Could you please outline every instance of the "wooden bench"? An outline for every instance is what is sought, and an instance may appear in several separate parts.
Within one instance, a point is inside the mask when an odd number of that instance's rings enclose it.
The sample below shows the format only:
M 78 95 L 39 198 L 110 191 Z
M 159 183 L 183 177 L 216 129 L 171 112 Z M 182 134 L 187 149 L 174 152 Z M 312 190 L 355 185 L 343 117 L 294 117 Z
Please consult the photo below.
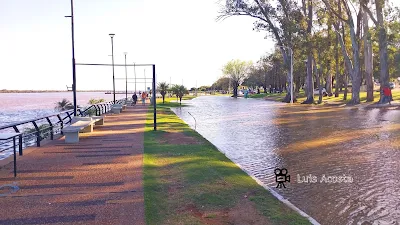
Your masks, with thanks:
M 93 126 L 96 121 L 94 120 L 90 117 L 73 117 L 71 121 L 71 125 L 67 127 L 62 129 L 63 134 L 64 132 L 65 138 L 65 142 L 68 143 L 75 143 L 79 142 L 79 132 L 85 133 L 92 132 L 93 130 Z

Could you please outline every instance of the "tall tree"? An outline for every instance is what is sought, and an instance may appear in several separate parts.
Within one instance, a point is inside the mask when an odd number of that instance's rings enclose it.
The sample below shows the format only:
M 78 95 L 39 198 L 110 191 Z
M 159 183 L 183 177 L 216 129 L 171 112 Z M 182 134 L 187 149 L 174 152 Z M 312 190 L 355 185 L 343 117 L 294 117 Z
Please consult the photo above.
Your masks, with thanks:
M 228 77 L 229 77 L 233 86 L 233 97 L 237 97 L 238 95 L 238 86 L 242 84 L 244 80 L 248 75 L 250 67 L 252 64 L 252 62 L 248 61 L 234 60 L 230 60 L 223 68 L 223 74 Z
M 368 15 L 365 9 L 363 9 L 363 28 L 364 56 L 365 77 L 367 88 L 367 102 L 371 102 L 374 101 L 373 90 L 374 90 L 373 73 L 373 62 L 372 49 L 371 36 L 369 30 L 369 20 Z M 363 4 L 368 5 L 369 1 L 370 0 L 364 0 Z
M 289 69 L 291 61 L 290 52 L 289 49 L 293 47 L 292 39 L 298 29 L 299 24 L 297 21 L 302 20 L 302 16 L 296 5 L 295 1 L 289 0 L 279 0 L 273 5 L 270 1 L 260 0 L 225 0 L 220 12 L 218 19 L 223 19 L 232 16 L 249 16 L 256 19 L 255 26 L 255 30 L 263 30 L 271 33 L 280 48 L 285 66 Z M 291 92 L 290 88 L 291 82 L 290 70 L 287 70 L 287 94 L 283 102 L 290 102 Z
M 353 18 L 352 12 L 349 5 L 350 5 L 349 0 L 342 0 L 343 5 L 345 13 L 347 18 L 342 17 L 335 9 L 333 9 L 329 0 L 322 0 L 325 4 L 327 8 L 332 14 L 343 22 L 346 23 L 350 31 L 351 44 L 352 48 L 352 60 L 350 57 L 346 49 L 344 42 L 344 37 L 340 33 L 339 23 L 334 24 L 335 29 L 337 34 L 340 38 L 338 39 L 342 49 L 342 53 L 345 59 L 345 64 L 348 71 L 349 71 L 352 82 L 352 98 L 350 103 L 355 104 L 360 104 L 360 90 L 361 82 L 360 59 L 359 43 L 358 39 L 359 33 L 356 33 L 356 29 L 355 25 Z M 358 16 L 357 24 L 358 25 L 360 21 L 360 17 Z M 360 29 L 357 29 L 357 32 L 360 32 Z M 357 14 L 360 15 L 360 13 Z
M 361 0 L 361 4 L 366 12 L 368 13 L 371 19 L 379 30 L 379 54 L 380 64 L 379 62 L 380 68 L 380 78 L 381 90 L 384 85 L 388 84 L 389 80 L 388 56 L 388 54 L 387 32 L 385 28 L 383 10 L 385 6 L 385 0 L 375 0 L 376 14 L 376 19 L 368 7 L 368 0 Z M 379 103 L 383 103 L 383 92 L 381 92 Z
M 312 33 L 313 10 L 313 7 L 312 0 L 307 0 L 308 4 L 306 6 L 306 1 L 303 1 L 303 5 L 304 15 L 307 15 L 307 30 L 306 34 L 307 46 L 307 71 L 306 90 L 306 94 L 307 98 L 306 99 L 303 103 L 308 104 L 312 104 L 314 101 L 314 92 L 313 71 L 313 57 L 312 48 L 313 48 L 311 39 Z

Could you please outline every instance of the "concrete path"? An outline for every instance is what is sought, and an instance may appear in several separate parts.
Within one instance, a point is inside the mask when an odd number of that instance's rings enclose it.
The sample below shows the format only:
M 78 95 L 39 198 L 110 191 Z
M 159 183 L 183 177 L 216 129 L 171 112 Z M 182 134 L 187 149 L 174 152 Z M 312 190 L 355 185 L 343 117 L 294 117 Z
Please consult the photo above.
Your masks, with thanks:
M 0 188 L 0 224 L 129 224 L 141 225 L 145 224 L 144 213 L 144 202 L 142 177 L 144 130 L 147 107 L 137 106 L 129 108 L 120 114 L 107 116 L 103 126 L 95 126 L 93 133 L 80 134 L 80 142 L 76 144 L 65 144 L 63 137 L 53 141 L 31 151 L 23 156 L 18 156 L 18 176 L 14 180 L 12 162 L 0 169 L 0 185 L 15 185 L 20 189 L 12 194 L 13 189 L 9 187 Z

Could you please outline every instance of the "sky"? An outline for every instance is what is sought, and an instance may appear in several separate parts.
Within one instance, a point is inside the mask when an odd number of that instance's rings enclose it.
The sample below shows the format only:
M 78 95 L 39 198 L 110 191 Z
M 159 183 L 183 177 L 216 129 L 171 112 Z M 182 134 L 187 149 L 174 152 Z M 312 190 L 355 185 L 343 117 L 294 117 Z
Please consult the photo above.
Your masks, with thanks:
M 108 33 L 115 33 L 114 42 L 114 59 L 116 64 L 124 64 L 124 52 L 127 52 L 127 64 L 156 64 L 157 83 L 163 81 L 174 84 L 182 84 L 189 88 L 204 85 L 210 85 L 223 75 L 221 71 L 224 64 L 233 59 L 250 60 L 255 62 L 267 52 L 271 52 L 274 44 L 271 38 L 265 39 L 266 33 L 253 31 L 253 19 L 246 17 L 234 17 L 221 21 L 216 21 L 219 8 L 217 0 L 169 0 L 74 0 L 75 28 L 75 57 L 77 63 L 111 63 L 111 39 Z M 63 17 L 70 14 L 70 0 L 0 0 L 0 77 L 0 89 L 39 90 L 66 90 L 66 85 L 71 86 L 72 80 L 71 19 Z M 78 65 L 76 69 L 78 90 L 112 90 L 112 67 Z M 115 67 L 116 90 L 125 90 L 125 77 L 125 67 Z M 136 67 L 136 78 L 151 77 L 152 68 Z M 128 67 L 128 78 L 134 78 L 134 68 Z M 137 83 L 137 90 L 143 90 L 145 85 Z M 135 84 L 128 83 L 128 90 L 134 90 Z

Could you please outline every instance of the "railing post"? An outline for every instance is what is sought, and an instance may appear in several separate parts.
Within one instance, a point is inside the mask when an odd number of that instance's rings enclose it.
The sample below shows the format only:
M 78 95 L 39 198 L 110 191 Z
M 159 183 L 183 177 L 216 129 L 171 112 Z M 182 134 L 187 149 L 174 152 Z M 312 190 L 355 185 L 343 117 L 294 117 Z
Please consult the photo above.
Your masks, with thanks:
M 99 104 L 101 105 L 99 106 L 101 109 L 100 113 L 101 111 L 101 114 L 99 115 L 103 114 L 103 110 L 104 112 L 103 108 L 103 104 Z
M 36 130 L 37 142 L 37 147 L 40 147 L 40 143 L 41 139 L 39 127 L 37 125 L 35 121 L 32 121 L 33 124 Z
M 54 140 L 54 134 L 53 125 L 51 121 L 47 116 L 46 119 L 47 120 L 49 124 L 51 129 L 51 133 L 50 134 L 51 140 Z
M 99 116 L 100 114 L 99 110 L 100 112 L 100 110 L 98 105 L 94 105 L 94 107 L 96 111 L 96 116 Z
M 19 144 L 18 142 L 19 146 L 19 155 L 22 156 L 23 154 L 23 144 L 22 146 L 23 142 L 22 139 L 22 135 L 23 134 L 19 135 Z M 17 126 L 13 126 L 14 129 L 16 133 L 20 133 L 19 128 L 18 130 Z
M 69 112 L 66 112 L 68 117 L 69 117 L 69 122 L 67 123 L 71 123 L 72 121 L 72 120 L 71 116 Z
M 62 119 L 59 113 L 57 116 L 61 124 L 61 127 L 60 132 L 63 136 L 63 131 L 61 130 L 65 127 L 63 127 L 64 124 Z
M 13 138 L 13 149 L 14 157 L 13 155 L 14 159 L 14 177 L 18 176 L 17 175 L 17 165 L 16 150 L 16 144 L 15 135 Z

